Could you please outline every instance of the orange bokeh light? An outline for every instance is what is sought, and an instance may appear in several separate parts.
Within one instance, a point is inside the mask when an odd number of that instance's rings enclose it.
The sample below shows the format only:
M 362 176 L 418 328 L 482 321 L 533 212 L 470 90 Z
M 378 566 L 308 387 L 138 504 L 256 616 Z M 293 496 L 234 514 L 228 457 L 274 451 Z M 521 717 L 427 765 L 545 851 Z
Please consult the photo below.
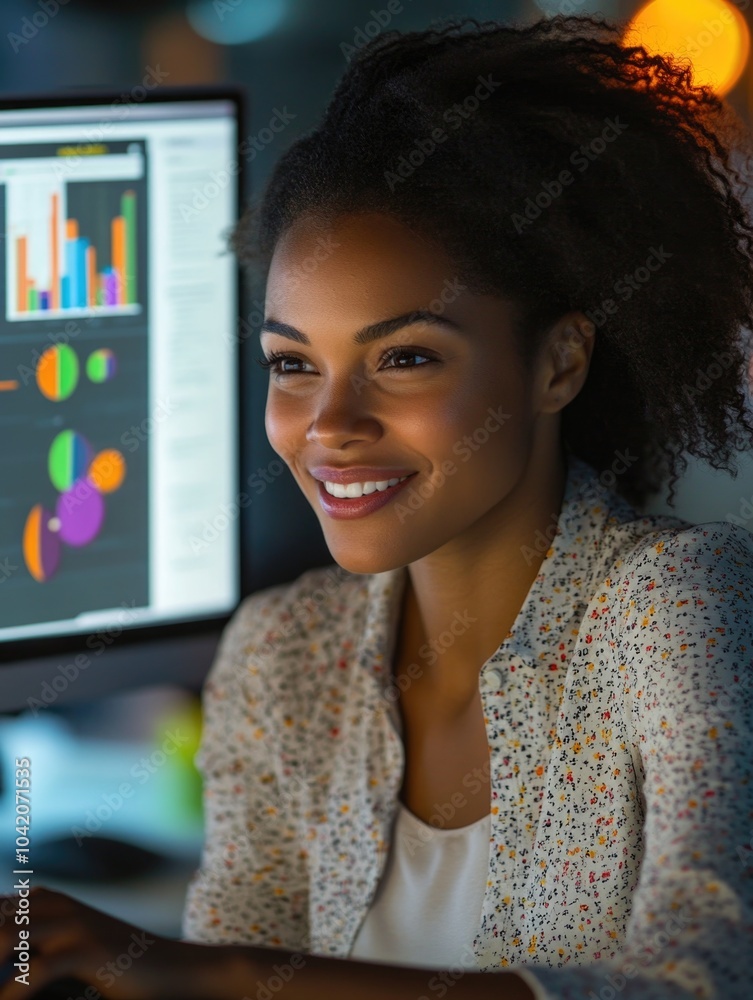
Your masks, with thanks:
M 694 85 L 709 85 L 720 97 L 732 89 L 744 70 L 750 50 L 750 33 L 746 22 L 739 10 L 726 0 L 650 0 L 629 22 L 623 36 L 623 43 L 629 45 L 643 45 L 650 54 L 669 54 L 691 63 Z

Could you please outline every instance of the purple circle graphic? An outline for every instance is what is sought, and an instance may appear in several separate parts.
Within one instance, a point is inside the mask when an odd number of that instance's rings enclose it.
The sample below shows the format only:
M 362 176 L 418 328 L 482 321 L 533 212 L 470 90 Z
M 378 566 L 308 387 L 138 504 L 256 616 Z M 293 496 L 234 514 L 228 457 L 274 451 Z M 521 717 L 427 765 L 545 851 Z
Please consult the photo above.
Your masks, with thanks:
M 103 524 L 105 508 L 103 498 L 97 489 L 85 477 L 76 480 L 71 488 L 61 493 L 58 497 L 56 507 L 56 514 L 60 522 L 60 539 L 67 544 L 78 547 L 88 544 L 97 536 Z

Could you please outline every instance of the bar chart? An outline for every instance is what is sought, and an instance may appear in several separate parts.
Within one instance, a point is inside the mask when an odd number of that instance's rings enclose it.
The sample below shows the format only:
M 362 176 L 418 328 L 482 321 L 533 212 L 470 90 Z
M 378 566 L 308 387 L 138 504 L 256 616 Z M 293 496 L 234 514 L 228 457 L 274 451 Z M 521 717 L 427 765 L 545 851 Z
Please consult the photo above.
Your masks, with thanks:
M 136 248 L 136 193 L 128 189 L 121 196 L 121 213 L 111 219 L 111 259 L 108 265 L 98 270 L 97 247 L 85 236 L 80 233 L 78 220 L 72 218 L 60 219 L 59 195 L 53 194 L 50 200 L 50 286 L 45 289 L 39 288 L 28 268 L 28 244 L 35 234 L 15 237 L 16 268 L 16 309 L 18 313 L 69 309 L 79 307 L 133 305 L 137 303 L 136 275 L 137 271 Z M 59 236 L 63 222 L 65 272 L 61 274 L 59 263 Z
M 89 157 L 74 168 L 45 156 L 20 160 L 7 167 L 6 319 L 10 321 L 41 320 L 96 313 L 106 315 L 132 314 L 142 311 L 145 240 L 144 225 L 145 193 L 143 157 L 139 151 Z

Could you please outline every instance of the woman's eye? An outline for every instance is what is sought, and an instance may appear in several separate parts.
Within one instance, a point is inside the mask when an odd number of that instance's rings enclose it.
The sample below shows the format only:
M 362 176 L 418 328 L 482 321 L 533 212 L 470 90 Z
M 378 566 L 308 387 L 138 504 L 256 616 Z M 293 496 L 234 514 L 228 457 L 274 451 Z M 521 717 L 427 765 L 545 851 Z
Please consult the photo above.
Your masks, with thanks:
M 293 374 L 296 372 L 282 371 L 281 364 L 288 361 L 300 364 L 306 364 L 301 359 L 291 355 L 278 352 L 271 352 L 269 356 L 256 359 L 258 364 L 263 368 L 276 375 Z
M 421 357 L 425 358 L 430 362 L 435 361 L 430 355 L 421 353 L 419 350 L 415 350 L 408 348 L 397 348 L 386 353 L 383 360 L 391 360 L 398 357 L 410 357 L 414 358 Z M 419 365 L 413 364 L 408 366 L 404 365 L 392 365 L 388 366 L 399 370 L 408 368 L 423 367 L 423 363 Z
M 398 370 L 409 370 L 419 367 L 424 367 L 426 363 L 432 363 L 436 360 L 430 355 L 418 349 L 406 348 L 394 348 L 384 354 L 382 358 L 382 367 Z M 308 371 L 285 370 L 281 367 L 288 362 L 300 365 L 308 364 L 302 359 L 294 355 L 278 352 L 271 352 L 269 356 L 256 359 L 257 363 L 264 369 L 277 376 L 293 374 L 309 374 Z M 393 359 L 405 357 L 410 358 L 422 358 L 426 360 L 419 364 L 414 363 L 409 365 L 401 364 L 385 364 Z

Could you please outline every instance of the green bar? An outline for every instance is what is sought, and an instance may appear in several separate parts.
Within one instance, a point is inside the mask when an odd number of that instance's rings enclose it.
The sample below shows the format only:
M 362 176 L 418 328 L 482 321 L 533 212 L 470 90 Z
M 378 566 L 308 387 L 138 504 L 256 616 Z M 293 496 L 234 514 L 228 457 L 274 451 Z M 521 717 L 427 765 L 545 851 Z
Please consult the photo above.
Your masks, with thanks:
M 29 311 L 34 311 L 38 309 L 37 302 L 38 297 L 36 288 L 28 288 L 28 307 Z
M 96 290 L 96 297 L 95 295 L 97 305 L 103 305 L 103 292 L 102 288 L 98 283 Z
M 125 191 L 121 199 L 121 214 L 125 220 L 125 304 L 132 304 L 137 301 L 136 296 L 136 194 L 132 191 Z

